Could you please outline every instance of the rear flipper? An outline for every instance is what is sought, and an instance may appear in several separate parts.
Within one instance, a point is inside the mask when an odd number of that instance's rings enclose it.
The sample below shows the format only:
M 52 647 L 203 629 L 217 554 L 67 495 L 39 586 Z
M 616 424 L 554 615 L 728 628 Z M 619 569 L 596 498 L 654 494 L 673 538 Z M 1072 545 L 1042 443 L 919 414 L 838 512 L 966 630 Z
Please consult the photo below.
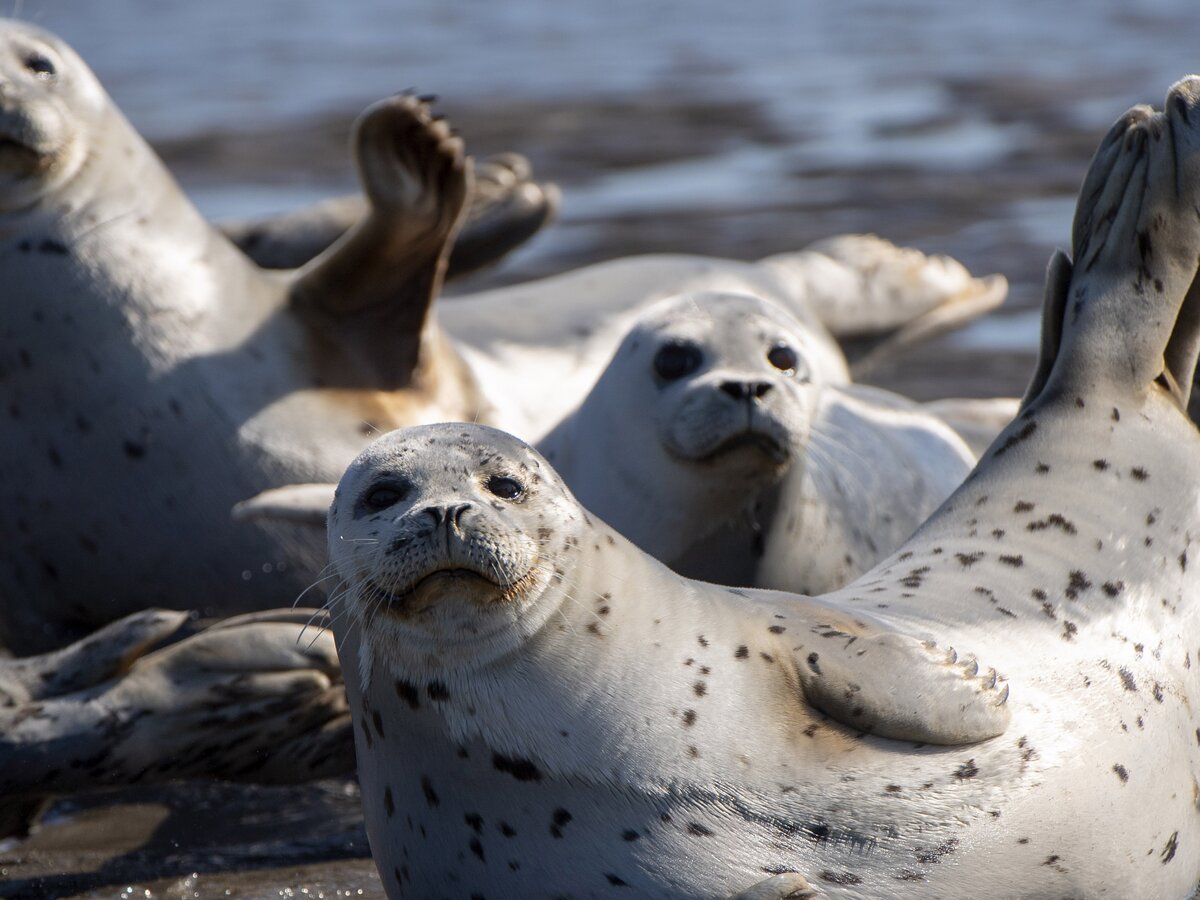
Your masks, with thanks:
M 447 280 L 463 276 L 494 263 L 524 243 L 554 218 L 560 202 L 557 186 L 534 182 L 527 159 L 517 154 L 507 153 L 485 159 L 475 165 L 475 180 L 464 222 L 451 249 L 446 276 Z M 219 228 L 260 267 L 271 269 L 298 269 L 320 254 L 369 213 L 366 197 L 356 194 L 329 199 L 288 213 L 220 223 Z
M 1191 76 L 1172 86 L 1161 114 L 1141 105 L 1130 110 L 1112 127 L 1094 156 L 1079 196 L 1074 225 L 1073 263 L 1056 253 L 1048 277 L 1041 357 L 1023 405 L 1029 405 L 1051 385 L 1064 392 L 1107 383 L 1114 390 L 1140 397 L 1156 383 L 1187 408 L 1200 344 L 1200 290 L 1195 283 L 1200 252 L 1200 77 Z
M 748 889 L 730 897 L 729 900 L 809 900 L 818 896 L 818 892 L 798 873 L 782 873 L 758 883 Z

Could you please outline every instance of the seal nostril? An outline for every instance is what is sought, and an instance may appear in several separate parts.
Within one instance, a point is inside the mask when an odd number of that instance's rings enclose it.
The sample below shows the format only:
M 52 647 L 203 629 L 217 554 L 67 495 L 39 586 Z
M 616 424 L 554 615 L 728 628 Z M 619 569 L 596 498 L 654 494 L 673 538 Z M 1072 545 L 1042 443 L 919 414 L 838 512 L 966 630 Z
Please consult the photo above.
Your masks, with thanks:
M 754 397 L 760 398 L 766 395 L 773 387 L 771 383 L 767 382 L 756 382 L 751 386 L 752 388 Z
M 443 522 L 447 512 L 445 508 L 438 506 L 430 506 L 422 510 L 422 515 L 428 516 L 431 519 L 434 526 L 440 526 Z
M 737 400 L 741 400 L 750 396 L 750 386 L 743 382 L 735 381 L 727 381 L 720 384 L 719 389 L 724 393 Z
M 450 523 L 457 528 L 460 527 L 461 518 L 472 506 L 468 503 L 463 503 L 452 507 L 447 510 L 447 517 Z

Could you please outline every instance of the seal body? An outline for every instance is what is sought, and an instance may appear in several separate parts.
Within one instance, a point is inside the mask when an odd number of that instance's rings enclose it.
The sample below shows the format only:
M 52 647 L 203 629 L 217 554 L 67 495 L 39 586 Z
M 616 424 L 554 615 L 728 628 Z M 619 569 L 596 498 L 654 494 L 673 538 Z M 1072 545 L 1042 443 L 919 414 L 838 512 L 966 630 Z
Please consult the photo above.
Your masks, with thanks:
M 1187 898 L 1200 880 L 1200 679 L 1195 535 L 1200 534 L 1200 435 L 1186 412 L 1199 345 L 1196 211 L 1200 204 L 1200 76 L 1174 85 L 1161 115 L 1139 106 L 1120 119 L 1101 145 L 1079 195 L 1072 261 L 1057 253 L 1048 274 L 1041 354 L 1022 408 L 965 482 L 901 548 L 851 585 L 820 597 L 724 588 L 684 579 L 649 559 L 576 504 L 543 461 L 507 436 L 467 425 L 408 430 L 380 440 L 347 471 L 330 512 L 330 552 L 346 587 L 336 620 L 349 679 L 369 833 L 388 892 L 597 896 L 631 888 L 640 896 L 722 897 L 779 872 L 800 872 L 829 897 L 1093 896 Z
M 5 326 L 0 335 L 0 388 L 9 429 L 0 451 L 0 500 L 7 508 L 0 534 L 13 548 L 0 567 L 0 640 L 29 651 L 54 644 L 116 616 L 154 604 L 220 613 L 284 603 L 310 584 L 322 551 L 304 533 L 275 533 L 257 525 L 229 528 L 228 507 L 243 495 L 284 479 L 334 477 L 380 425 L 480 414 L 479 396 L 464 365 L 431 325 L 396 326 L 386 315 L 387 300 L 437 291 L 442 251 L 451 238 L 466 184 L 460 143 L 413 98 L 396 98 L 373 109 L 359 125 L 359 159 L 375 210 L 354 234 L 296 276 L 260 271 L 203 220 L 73 51 L 49 33 L 8 21 L 0 27 L 0 65 L 6 85 L 0 108 L 0 264 L 5 286 Z M 445 201 L 411 223 L 429 231 L 418 239 L 386 221 L 432 196 Z M 419 365 L 397 372 L 405 337 L 424 352 Z M 381 355 L 356 330 L 374 331 L 390 347 Z M 376 270 L 402 261 L 410 268 L 389 278 Z M 385 195 L 390 179 L 402 181 L 402 196 Z
M 684 574 L 715 582 L 818 593 L 840 587 L 896 548 L 958 486 L 976 459 L 951 428 L 913 402 L 889 392 L 850 384 L 839 360 L 822 354 L 825 331 L 799 321 L 774 304 L 752 295 L 703 292 L 673 298 L 654 305 L 634 324 L 584 402 L 537 445 L 582 503 L 647 552 Z

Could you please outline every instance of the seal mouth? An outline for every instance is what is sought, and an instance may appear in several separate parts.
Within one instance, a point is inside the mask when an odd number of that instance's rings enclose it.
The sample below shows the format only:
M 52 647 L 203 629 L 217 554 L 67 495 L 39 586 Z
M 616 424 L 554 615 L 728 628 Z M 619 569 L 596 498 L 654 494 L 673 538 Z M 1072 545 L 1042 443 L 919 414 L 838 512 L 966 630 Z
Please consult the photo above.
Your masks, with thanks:
M 389 590 L 373 579 L 364 583 L 368 597 L 385 601 L 381 611 L 391 616 L 404 617 L 418 609 L 417 601 L 420 594 L 429 589 L 447 590 L 458 586 L 464 593 L 493 595 L 507 591 L 510 586 L 501 584 L 477 571 L 467 568 L 455 567 L 433 570 L 423 575 L 400 591 Z
M 694 458 L 697 463 L 714 463 L 740 452 L 745 451 L 760 453 L 777 465 L 784 465 L 790 459 L 790 452 L 787 445 L 772 435 L 759 431 L 744 431 L 733 435 L 718 443 L 711 449 Z

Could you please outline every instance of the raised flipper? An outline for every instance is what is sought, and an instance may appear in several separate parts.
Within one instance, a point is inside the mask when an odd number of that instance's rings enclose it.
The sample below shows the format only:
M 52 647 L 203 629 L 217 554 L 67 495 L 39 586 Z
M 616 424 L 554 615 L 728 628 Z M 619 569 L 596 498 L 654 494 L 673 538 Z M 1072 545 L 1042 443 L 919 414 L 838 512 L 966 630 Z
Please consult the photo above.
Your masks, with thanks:
M 408 94 L 375 103 L 357 120 L 354 138 L 359 175 L 371 206 L 366 216 L 324 253 L 296 273 L 289 292 L 293 311 L 307 324 L 315 339 L 335 345 L 353 346 L 357 366 L 375 374 L 373 387 L 392 389 L 408 387 L 420 381 L 420 364 L 430 359 L 434 337 L 431 309 L 442 287 L 450 247 L 461 222 L 472 181 L 470 161 L 464 157 L 462 141 L 451 134 L 448 124 L 432 115 L 426 102 Z
M 518 154 L 504 153 L 476 163 L 474 187 L 470 195 L 466 218 L 450 252 L 446 279 L 458 278 L 494 263 L 531 238 L 555 217 L 561 199 L 556 185 L 533 182 L 528 161 Z M 219 228 L 260 267 L 271 269 L 298 269 L 324 251 L 368 213 L 368 202 L 361 194 L 336 197 L 288 213 L 219 223 Z
M 845 235 L 814 243 L 802 251 L 768 257 L 760 262 L 774 270 L 791 292 L 798 295 L 842 345 L 851 364 L 852 373 L 856 378 L 914 345 L 961 326 L 1000 306 L 1007 294 L 1007 281 L 1000 274 L 976 278 L 957 261 L 945 256 L 929 256 L 915 249 L 899 247 L 873 235 Z
M 1037 373 L 1026 396 L 1025 406 L 1054 390 L 1072 393 L 1104 383 L 1117 391 L 1140 397 L 1156 383 L 1187 409 L 1200 343 L 1200 290 L 1196 279 L 1200 248 L 1200 77 L 1191 76 L 1172 86 L 1161 114 L 1141 105 L 1127 112 L 1111 129 L 1095 155 L 1081 191 L 1073 229 L 1073 266 L 1056 255 L 1048 282 L 1048 314 Z
M 332 483 L 311 483 L 290 485 L 264 491 L 235 505 L 231 513 L 236 521 L 275 520 L 322 528 L 326 525 L 327 514 L 333 501 L 337 485 Z
M 818 896 L 818 892 L 811 886 L 807 880 L 797 873 L 781 873 L 756 884 L 747 890 L 731 896 L 728 900 L 809 900 Z
M 332 636 L 320 623 L 305 632 L 305 623 L 324 614 L 311 610 L 287 610 L 235 618 L 135 659 L 153 641 L 175 636 L 186 614 L 150 610 L 128 618 L 59 653 L 6 662 L 0 667 L 0 684 L 8 685 L 9 702 L 0 708 L 0 797 L 19 799 L 46 794 L 189 777 L 201 777 L 289 784 L 353 771 L 351 724 Z M 22 693 L 22 686 L 36 682 L 38 690 Z M 64 678 L 56 668 L 65 663 L 71 674 Z M 20 663 L 18 677 L 9 677 Z
M 906 636 L 858 617 L 849 622 L 842 613 L 818 611 L 810 626 L 808 639 L 794 651 L 797 672 L 806 701 L 827 715 L 852 729 L 882 737 L 941 745 L 971 744 L 1003 733 L 1010 719 L 1007 682 L 993 669 L 981 667 L 973 657 L 961 656 L 952 648 Z

